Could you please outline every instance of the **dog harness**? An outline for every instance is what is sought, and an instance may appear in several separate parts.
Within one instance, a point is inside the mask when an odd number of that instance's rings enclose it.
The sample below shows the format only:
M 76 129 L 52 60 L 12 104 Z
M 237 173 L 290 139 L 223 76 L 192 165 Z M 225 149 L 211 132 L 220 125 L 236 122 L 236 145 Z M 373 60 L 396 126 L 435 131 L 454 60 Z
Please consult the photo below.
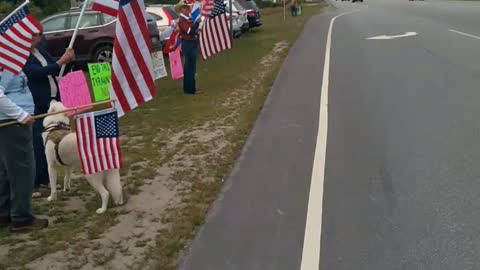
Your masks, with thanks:
M 46 128 L 45 128 L 43 132 L 48 132 L 46 139 L 45 146 L 48 141 L 50 141 L 54 143 L 56 158 L 59 163 L 64 166 L 69 166 L 63 162 L 59 154 L 59 145 L 64 138 L 65 137 L 71 132 L 70 126 L 64 123 L 56 123 Z

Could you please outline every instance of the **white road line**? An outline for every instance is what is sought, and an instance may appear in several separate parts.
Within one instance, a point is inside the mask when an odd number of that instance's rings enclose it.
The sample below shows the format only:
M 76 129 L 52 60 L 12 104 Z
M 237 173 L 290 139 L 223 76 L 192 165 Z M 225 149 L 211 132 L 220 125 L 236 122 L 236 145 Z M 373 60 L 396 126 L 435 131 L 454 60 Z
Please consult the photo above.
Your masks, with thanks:
M 323 74 L 323 78 L 321 90 L 321 98 L 319 119 L 319 123 L 314 160 L 313 165 L 311 181 L 308 204 L 307 215 L 301 266 L 300 270 L 319 270 L 320 260 L 320 253 L 322 222 L 323 198 L 325 165 L 327 141 L 328 119 L 328 100 L 329 80 L 330 54 L 333 24 L 337 18 L 360 10 L 353 11 L 340 14 L 331 19 L 327 37 Z
M 470 37 L 477 39 L 479 39 L 480 41 L 480 37 L 478 36 L 473 35 L 463 32 L 452 29 L 449 29 L 449 31 L 462 35 Z

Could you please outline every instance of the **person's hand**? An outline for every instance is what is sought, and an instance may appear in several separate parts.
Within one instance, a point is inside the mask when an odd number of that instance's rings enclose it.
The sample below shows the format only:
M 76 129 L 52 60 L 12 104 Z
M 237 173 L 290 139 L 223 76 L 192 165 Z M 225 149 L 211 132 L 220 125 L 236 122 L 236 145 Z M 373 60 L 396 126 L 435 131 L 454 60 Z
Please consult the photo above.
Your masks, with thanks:
M 197 23 L 200 23 L 202 18 L 202 16 L 198 16 L 196 20 Z
M 25 116 L 25 120 L 24 118 L 20 123 L 24 125 L 30 124 L 34 122 L 35 122 L 35 120 L 32 115 L 28 114 L 26 118 Z
M 73 61 L 73 60 L 75 56 L 74 51 L 72 48 L 67 48 L 66 51 L 58 61 L 57 63 L 60 65 L 68 64 Z

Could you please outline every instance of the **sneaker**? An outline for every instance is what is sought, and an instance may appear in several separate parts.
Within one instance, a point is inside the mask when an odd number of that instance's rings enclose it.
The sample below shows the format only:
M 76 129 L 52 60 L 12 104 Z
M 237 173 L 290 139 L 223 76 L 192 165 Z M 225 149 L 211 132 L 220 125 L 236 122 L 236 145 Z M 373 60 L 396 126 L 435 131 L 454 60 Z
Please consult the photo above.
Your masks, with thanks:
M 47 228 L 49 223 L 48 219 L 33 218 L 32 220 L 23 222 L 12 222 L 11 224 L 10 231 L 13 232 L 21 232 L 28 231 L 36 229 L 40 229 Z
M 9 217 L 3 217 L 1 218 L 0 219 L 0 228 L 6 228 L 10 226 L 11 221 Z

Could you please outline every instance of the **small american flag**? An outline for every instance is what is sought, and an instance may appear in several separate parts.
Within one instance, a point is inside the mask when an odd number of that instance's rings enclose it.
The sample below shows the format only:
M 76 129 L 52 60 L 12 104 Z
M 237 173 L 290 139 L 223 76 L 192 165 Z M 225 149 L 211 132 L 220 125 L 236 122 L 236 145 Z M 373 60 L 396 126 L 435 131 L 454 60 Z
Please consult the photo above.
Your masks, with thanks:
M 75 125 L 78 150 L 80 155 L 83 171 L 87 176 L 101 171 L 122 168 L 122 158 L 119 139 L 118 118 L 116 109 L 108 109 L 102 111 L 92 112 L 76 116 Z
M 153 65 L 151 55 L 151 45 L 147 27 L 144 4 L 142 0 L 120 0 L 120 4 L 117 17 L 116 32 L 113 51 L 111 83 L 110 92 L 112 100 L 117 100 L 120 104 L 118 113 L 120 117 L 142 104 L 152 99 L 155 94 L 155 86 L 153 78 Z
M 226 6 L 223 0 L 214 0 L 214 6 L 213 10 L 210 15 L 205 21 L 200 34 L 199 40 L 199 44 L 201 55 L 204 60 L 213 55 L 224 50 L 231 48 L 232 42 L 230 33 L 228 20 L 226 14 Z
M 211 14 L 213 10 L 214 6 L 214 0 L 203 0 L 201 3 L 201 15 L 207 17 L 209 17 Z
M 17 75 L 23 68 L 30 54 L 30 50 L 32 42 L 32 34 L 41 32 L 41 26 L 33 17 L 30 13 L 28 7 L 25 6 L 20 9 L 7 20 L 0 25 L 0 67 L 1 67 Z
M 117 0 L 94 0 L 93 2 L 92 9 L 116 17 L 117 15 L 118 10 L 119 6 L 119 1 Z

